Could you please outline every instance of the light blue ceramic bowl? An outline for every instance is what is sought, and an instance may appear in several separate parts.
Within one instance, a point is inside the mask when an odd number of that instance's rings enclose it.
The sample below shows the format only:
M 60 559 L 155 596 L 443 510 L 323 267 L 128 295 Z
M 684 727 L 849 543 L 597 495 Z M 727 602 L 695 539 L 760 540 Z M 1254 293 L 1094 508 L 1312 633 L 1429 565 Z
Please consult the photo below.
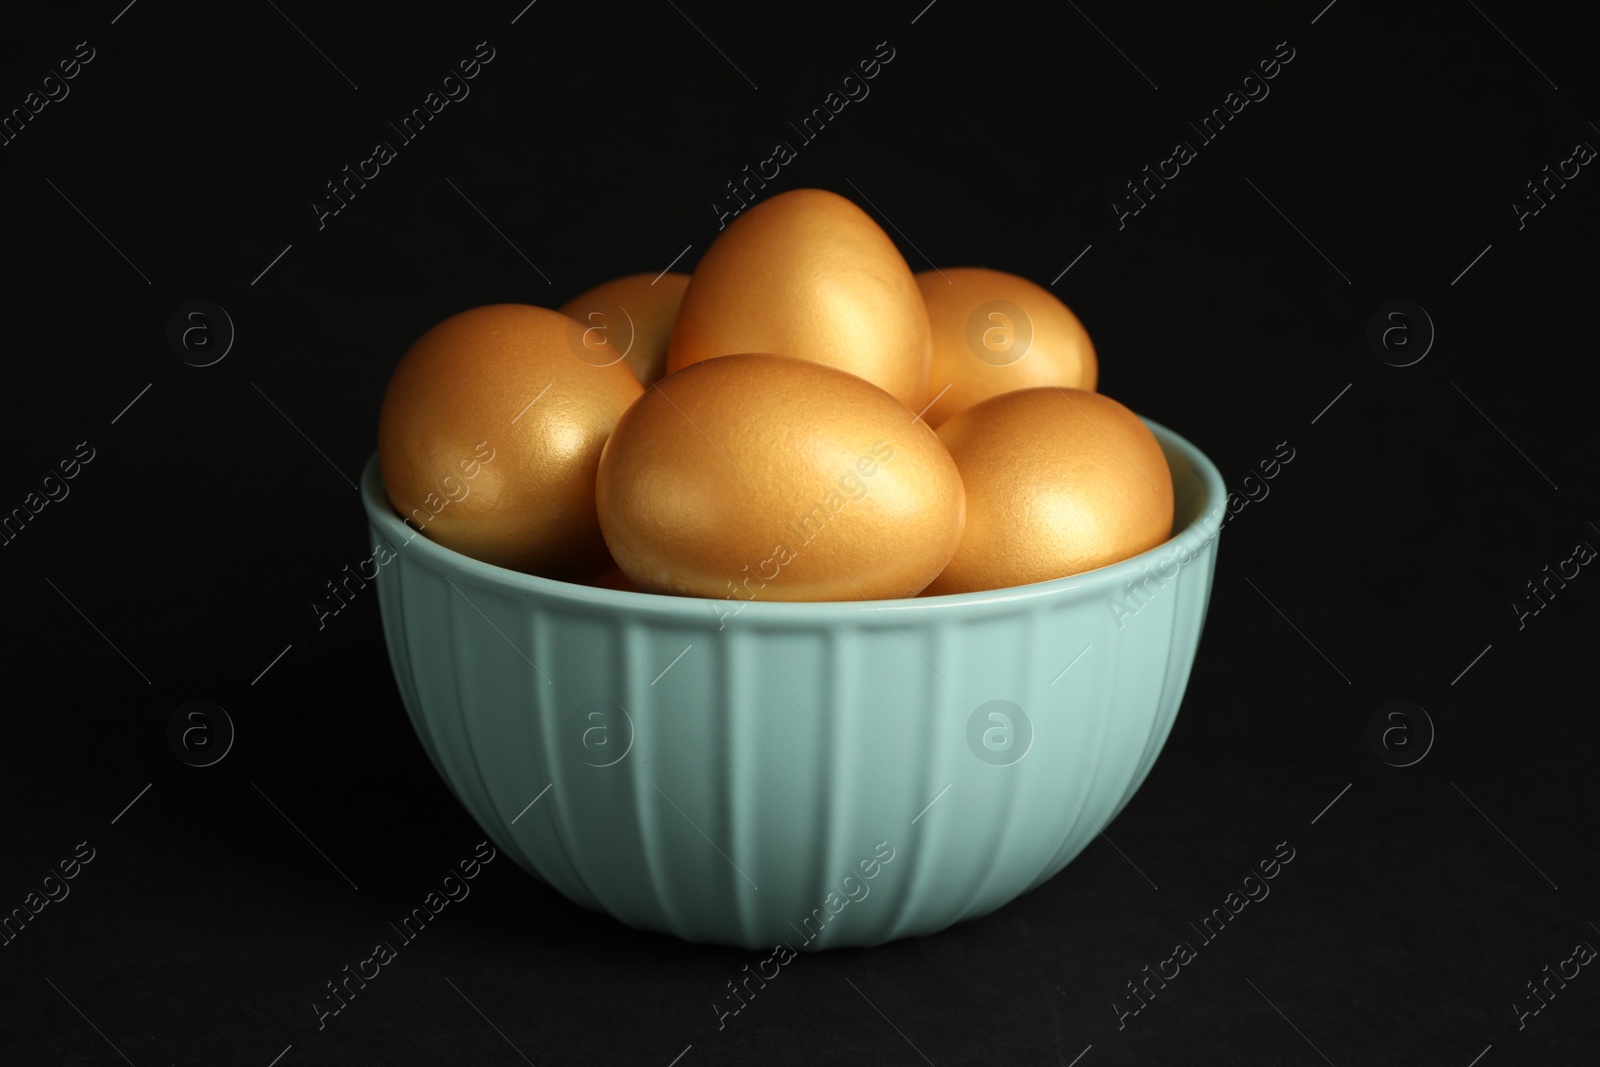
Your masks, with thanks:
M 993 911 L 1059 872 L 1117 815 L 1144 779 L 1168 735 L 1186 686 L 1208 603 L 1225 490 L 1214 464 L 1180 436 L 1147 421 L 1166 452 L 1176 491 L 1176 537 L 1156 549 L 1090 573 L 1007 590 L 895 601 L 808 603 L 714 601 L 593 588 L 514 572 L 468 558 L 412 533 L 387 505 L 375 456 L 363 471 L 362 490 L 374 547 L 385 546 L 377 581 L 387 645 L 403 702 L 434 766 L 498 848 L 574 902 L 643 929 L 752 949 L 858 946 L 929 933 Z

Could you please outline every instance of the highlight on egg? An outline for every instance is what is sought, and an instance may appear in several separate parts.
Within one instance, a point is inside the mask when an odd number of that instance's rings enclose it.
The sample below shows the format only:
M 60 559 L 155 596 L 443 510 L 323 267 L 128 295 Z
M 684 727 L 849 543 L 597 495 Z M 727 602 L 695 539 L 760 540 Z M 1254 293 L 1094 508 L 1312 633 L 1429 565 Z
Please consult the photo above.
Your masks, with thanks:
M 1089 335 L 1077 316 L 1052 292 L 1018 275 L 984 268 L 949 268 L 919 272 L 915 277 L 929 316 L 932 341 L 930 395 L 933 399 L 924 416 L 935 428 L 956 413 L 991 397 L 1019 389 L 1048 386 L 1095 390 L 1098 376 L 1098 359 Z
M 927 311 L 912 272 L 892 240 L 866 213 L 845 197 L 821 189 L 799 189 L 778 194 L 745 210 L 716 238 L 694 270 L 680 306 L 669 346 L 668 373 L 699 362 L 736 353 L 777 353 L 828 365 L 867 379 L 916 411 L 926 402 L 932 352 Z
M 1117 562 L 1165 543 L 1173 531 L 1174 493 L 1170 470 L 1157 439 L 1134 413 L 1110 397 L 1084 390 L 1043 387 L 1009 392 L 981 402 L 949 418 L 936 431 L 960 472 L 966 495 L 967 519 L 961 542 L 947 566 L 924 591 L 924 596 L 1009 588 L 1059 578 Z
M 379 465 L 389 501 L 406 523 L 437 543 L 491 564 L 551 577 L 590 573 L 607 562 L 595 507 L 594 483 L 602 449 L 622 413 L 644 390 L 625 362 L 605 362 L 598 348 L 587 361 L 573 354 L 573 335 L 582 330 L 573 319 L 550 309 L 503 303 L 460 312 L 428 330 L 405 354 L 391 377 L 379 414 Z
M 669 341 L 689 278 L 686 274 L 667 272 L 656 274 L 636 274 L 617 278 L 588 290 L 558 308 L 584 326 L 573 351 L 587 362 L 611 362 L 623 359 L 645 387 L 664 376 Z
M 863 379 L 821 363 L 774 354 L 732 354 L 691 364 L 656 383 L 623 415 L 602 454 L 595 488 L 601 530 L 615 562 L 641 591 L 739 600 L 814 601 L 912 597 L 943 569 L 959 543 L 966 515 L 962 483 L 956 465 L 933 431 L 892 395 Z

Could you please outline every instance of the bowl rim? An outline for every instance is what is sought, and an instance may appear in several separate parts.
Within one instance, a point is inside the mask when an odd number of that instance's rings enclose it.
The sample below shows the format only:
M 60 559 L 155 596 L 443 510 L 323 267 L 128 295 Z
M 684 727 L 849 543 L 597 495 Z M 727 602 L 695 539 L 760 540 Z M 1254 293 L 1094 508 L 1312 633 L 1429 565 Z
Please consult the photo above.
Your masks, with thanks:
M 474 579 L 477 583 L 576 607 L 625 608 L 640 613 L 704 622 L 708 618 L 739 618 L 747 622 L 794 623 L 859 623 L 865 613 L 978 610 L 1046 597 L 1068 597 L 1077 592 L 1091 593 L 1144 574 L 1181 540 L 1194 552 L 1220 536 L 1227 496 L 1225 483 L 1216 466 L 1201 450 L 1179 434 L 1146 417 L 1139 416 L 1167 453 L 1174 452 L 1193 467 L 1204 489 L 1194 518 L 1161 544 L 1127 559 L 1068 576 L 1015 587 L 922 597 L 847 601 L 769 601 L 695 597 L 595 587 L 522 572 L 478 560 L 439 544 L 411 529 L 394 511 L 383 487 L 376 450 L 363 468 L 359 489 L 370 526 L 399 557 L 416 553 L 421 563 Z M 718 607 L 732 600 L 740 606 L 733 611 L 719 612 Z

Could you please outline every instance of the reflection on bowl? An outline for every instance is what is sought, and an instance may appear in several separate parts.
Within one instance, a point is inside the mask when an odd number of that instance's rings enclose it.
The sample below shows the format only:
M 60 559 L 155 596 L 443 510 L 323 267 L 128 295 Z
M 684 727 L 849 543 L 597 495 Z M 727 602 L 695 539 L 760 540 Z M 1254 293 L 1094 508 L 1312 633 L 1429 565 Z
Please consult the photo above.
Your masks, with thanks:
M 377 578 L 386 642 L 404 704 L 434 767 L 499 848 L 571 900 L 642 929 L 750 949 L 852 947 L 929 933 L 994 910 L 1056 874 L 1116 816 L 1141 784 L 1167 737 L 1188 680 L 1209 598 L 1225 489 L 1214 464 L 1184 439 L 1147 420 L 1170 462 L 1176 494 L 1176 535 L 1162 546 L 1111 566 L 1053 581 L 997 591 L 879 602 L 741 602 L 665 596 L 565 583 L 487 565 L 412 534 L 387 504 L 374 456 L 361 479 L 373 544 L 396 550 Z

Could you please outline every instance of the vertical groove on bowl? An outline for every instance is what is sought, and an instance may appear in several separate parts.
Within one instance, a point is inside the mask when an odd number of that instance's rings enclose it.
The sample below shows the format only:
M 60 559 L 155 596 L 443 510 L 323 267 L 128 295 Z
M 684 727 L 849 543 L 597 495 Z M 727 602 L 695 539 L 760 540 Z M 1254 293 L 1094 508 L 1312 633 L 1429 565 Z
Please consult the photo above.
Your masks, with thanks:
M 1110 740 L 1109 729 L 1120 708 L 1117 680 L 1124 675 L 1116 668 L 1117 658 L 1114 654 L 1110 658 L 1113 666 L 1100 670 L 1094 700 L 1095 706 L 1107 706 L 1115 709 L 1112 715 L 1097 716 L 1094 736 L 1088 747 L 1088 765 L 1083 777 L 1087 784 L 1084 793 L 1085 798 L 1091 796 L 1104 768 Z M 1067 835 L 1043 877 L 1047 879 L 1101 835 L 1101 829 L 1090 820 L 1081 817 L 1075 806 L 1070 813 Z M 1123 647 L 1113 637 L 1109 650 L 1114 653 Z M 1060 788 L 1070 796 L 1073 783 L 1060 783 Z
M 916 732 L 918 751 L 911 765 L 919 769 L 908 777 L 909 796 L 895 798 L 899 812 L 910 810 L 914 820 L 925 801 L 916 800 L 923 795 L 931 796 L 939 788 L 930 785 L 944 770 L 939 741 L 946 730 L 936 701 L 926 701 Z M 907 826 L 899 847 L 891 837 L 890 845 L 910 856 L 911 873 L 898 880 L 899 890 L 893 893 L 887 888 L 877 890 L 886 898 L 875 911 L 879 916 L 866 943 L 879 943 L 894 939 L 907 920 L 909 887 L 916 881 L 917 859 L 926 849 L 916 847 L 919 820 Z M 934 653 L 938 654 L 942 627 L 929 627 L 934 639 Z
M 1016 763 L 990 768 L 999 777 L 1001 797 L 987 852 L 977 867 L 977 881 L 958 904 L 960 910 L 952 923 L 964 921 L 976 913 L 994 909 L 985 907 L 990 886 L 999 878 L 1010 878 L 1014 875 L 1001 861 L 1014 836 L 1022 829 L 1012 817 L 1028 776 L 1022 765 L 1028 756 L 1026 752 Z M 1037 606 L 1028 608 L 1022 616 L 1029 634 L 1024 644 L 1019 673 L 1023 679 L 1032 679 L 1037 665 L 1037 651 L 1032 636 L 1037 629 L 1038 611 Z M 1042 705 L 1014 689 L 1005 695 L 1019 697 L 1025 715 L 1032 708 L 1030 719 L 1034 721 L 1030 744 L 1038 745 L 1038 721 L 1044 718 Z
M 1164 741 L 1174 719 L 1181 693 L 1171 693 L 1171 687 L 1175 657 L 1172 653 L 1173 643 L 1177 640 L 1178 622 L 1189 604 L 1185 594 L 1190 584 L 1180 580 L 1173 583 L 1172 610 L 1167 613 L 1168 623 L 1166 642 L 1168 653 L 1164 659 L 1161 684 L 1158 690 L 1156 711 L 1151 717 L 1139 758 L 1112 811 L 1113 820 L 1120 813 L 1141 785 Z
M 663 811 L 647 776 L 647 769 L 661 763 L 660 743 L 657 739 L 659 705 L 650 700 L 650 686 L 645 684 L 648 643 L 639 624 L 634 620 L 624 624 L 621 668 L 622 674 L 621 690 L 628 701 L 624 709 L 633 718 L 634 744 L 628 779 L 634 794 L 634 808 L 644 866 L 657 916 L 656 929 L 685 930 L 685 918 L 676 903 L 673 884 L 662 854 L 664 833 L 662 825 Z
M 1180 572 L 1167 642 L 1167 673 L 1159 699 L 1157 714 L 1145 751 L 1116 808 L 1119 813 L 1142 785 L 1171 732 L 1188 684 L 1200 633 L 1209 601 L 1214 559 L 1218 538 L 1212 537 Z M 1178 623 L 1184 623 L 1181 637 Z
M 1115 783 L 1116 797 L 1109 809 L 1106 826 L 1118 816 L 1137 790 L 1150 766 L 1152 747 L 1158 737 L 1164 738 L 1163 723 L 1171 723 L 1166 701 L 1172 658 L 1170 654 L 1163 658 L 1161 684 L 1157 687 L 1156 706 L 1144 725 L 1144 734 L 1138 753 L 1123 782 Z M 1179 586 L 1162 604 L 1163 613 L 1168 620 L 1168 640 L 1174 633 L 1183 591 Z
M 466 593 L 452 585 L 450 593 L 446 595 L 449 606 L 446 613 L 455 668 L 452 681 L 458 707 L 458 720 L 462 733 L 466 755 L 476 782 L 477 792 L 482 799 L 475 812 L 484 829 L 499 841 L 510 841 L 513 836 L 493 795 L 488 777 L 483 772 L 479 754 L 479 741 L 473 723 L 478 717 L 473 708 L 486 709 L 492 714 L 499 710 L 491 700 L 486 707 L 480 695 L 469 688 L 468 679 L 477 680 L 483 673 L 468 641 L 473 631 L 482 632 L 478 619 L 468 617 L 467 609 L 474 606 L 469 602 L 464 604 Z
M 800 893 L 801 907 L 808 909 L 799 917 L 800 927 L 791 919 L 784 920 L 797 934 L 798 949 L 807 950 L 819 947 L 813 942 L 826 938 L 827 924 L 808 937 L 806 920 L 812 916 L 813 901 L 820 902 L 826 890 L 829 855 L 833 847 L 828 835 L 839 831 L 835 821 L 841 809 L 834 790 L 835 780 L 829 772 L 839 724 L 833 713 L 845 689 L 841 666 L 842 650 L 848 643 L 846 636 L 856 630 L 841 628 L 815 634 L 822 651 L 821 679 L 824 689 L 823 700 L 811 719 L 812 737 L 802 750 L 821 758 L 822 765 L 814 769 L 802 792 L 805 810 L 801 814 L 799 822 L 810 831 L 796 845 L 806 850 L 805 862 L 799 866 L 813 874 Z
M 922 701 L 924 730 L 933 736 L 933 758 L 922 763 L 919 772 L 910 777 L 919 793 L 911 799 L 918 825 L 923 827 L 918 847 L 910 848 L 909 870 L 898 871 L 900 890 L 894 896 L 893 921 L 883 940 L 892 940 L 905 936 L 915 926 L 918 932 L 927 932 L 949 923 L 939 913 L 949 909 L 936 903 L 931 909 L 936 913 L 930 922 L 924 900 L 935 894 L 946 903 L 950 896 L 941 881 L 924 873 L 930 866 L 939 867 L 938 855 L 953 835 L 934 830 L 944 822 L 934 820 L 938 808 L 923 810 L 944 786 L 934 784 L 954 764 L 949 754 L 949 736 L 961 729 L 954 697 L 965 679 L 958 667 L 960 658 L 947 655 L 957 630 L 952 623 L 930 623 L 926 628 L 932 639 L 932 663 L 945 663 L 944 677 L 925 670 L 926 698 Z M 948 810 L 938 813 L 949 819 Z
M 398 572 L 394 581 L 393 616 L 399 631 L 399 639 L 405 655 L 395 663 L 395 674 L 400 678 L 403 697 L 414 728 L 430 760 L 452 794 L 465 805 L 447 772 L 433 726 L 423 708 L 415 676 L 415 664 L 422 662 L 420 650 L 413 645 L 421 639 L 410 624 L 412 613 L 424 611 L 416 603 L 415 587 L 423 572 L 404 566 Z M 403 672 L 400 663 L 405 663 Z
M 528 613 L 527 639 L 531 654 L 528 670 L 524 676 L 524 690 L 537 694 L 529 713 L 537 719 L 544 752 L 544 767 L 550 778 L 547 814 L 551 827 L 551 848 L 543 853 L 545 857 L 563 866 L 568 877 L 562 889 L 568 895 L 588 898 L 583 903 L 592 908 L 603 908 L 599 898 L 589 884 L 571 846 L 577 839 L 569 809 L 570 793 L 566 786 L 556 728 L 557 704 L 566 694 L 555 692 L 553 682 L 539 676 L 533 667 L 541 660 L 551 662 L 549 635 L 553 629 L 549 611 L 535 608 Z
M 1052 744 L 1051 735 L 1065 739 L 1073 734 L 1073 710 L 1066 696 L 1070 689 L 1055 690 L 1054 686 L 1064 675 L 1057 673 L 1048 684 L 1044 677 L 1055 664 L 1047 659 L 1052 652 L 1059 657 L 1075 655 L 1071 648 L 1058 644 L 1052 645 L 1050 636 L 1061 637 L 1049 624 L 1054 612 L 1046 604 L 1038 604 L 1028 612 L 1029 644 L 1032 668 L 1028 673 L 1024 707 L 1036 709 L 1033 744 L 1041 750 L 1041 755 L 1035 758 L 1029 777 L 1041 804 L 1049 804 L 1049 811 L 1058 811 L 1060 798 L 1053 787 L 1057 768 L 1042 753 L 1066 748 L 1065 741 Z M 1054 846 L 1046 845 L 1039 849 L 1037 859 L 1026 864 L 1034 869 L 1021 892 L 1028 892 L 1048 877 L 1049 868 L 1071 828 L 1062 811 L 1063 836 Z M 1069 644 L 1076 645 L 1076 636 Z
M 1097 727 L 1094 740 L 1090 746 L 1090 762 L 1084 780 L 1086 784 L 1079 798 L 1071 800 L 1071 830 L 1066 851 L 1068 860 L 1084 850 L 1104 833 L 1088 814 L 1086 805 L 1092 807 L 1091 799 L 1093 786 L 1099 779 L 1107 759 L 1110 743 L 1108 726 L 1115 714 L 1122 711 L 1120 687 L 1118 681 L 1123 675 L 1123 670 L 1113 668 L 1103 672 L 1100 699 L 1113 710 L 1113 715 L 1097 715 Z M 1072 782 L 1062 784 L 1062 790 L 1070 799 L 1075 791 Z M 1113 648 L 1123 651 L 1127 646 L 1114 643 Z M 1076 847 L 1070 846 L 1076 840 Z
M 848 854 L 863 847 L 858 839 L 866 824 L 857 799 L 863 793 L 856 786 L 854 750 L 860 747 L 854 725 L 862 721 L 858 716 L 859 696 L 866 683 L 860 658 L 859 631 L 849 631 L 858 639 L 848 640 L 837 631 L 828 638 L 829 677 L 831 684 L 827 707 L 820 719 L 826 724 L 827 738 L 815 751 L 826 753 L 820 790 L 826 808 L 819 843 L 818 890 L 812 898 L 827 917 L 830 913 L 825 902 L 842 870 L 852 863 Z M 838 940 L 832 916 L 814 940 L 818 949 Z
M 438 657 L 428 655 L 428 649 L 412 648 L 412 665 L 431 664 L 430 669 L 412 671 L 419 701 L 430 702 L 433 710 L 427 721 L 431 741 L 453 795 L 474 819 L 481 821 L 488 806 L 488 799 L 475 768 L 464 731 L 465 710 L 456 686 L 457 674 L 453 664 L 441 667 Z M 418 571 L 407 598 L 408 615 L 414 618 L 445 619 L 445 641 L 453 646 L 455 633 L 462 620 L 453 602 L 456 595 L 447 576 L 432 570 Z M 417 627 L 419 642 L 426 628 Z
M 1211 539 L 1203 550 L 1208 557 L 1203 572 L 1205 578 L 1201 612 L 1202 618 L 1208 607 L 1214 583 L 1216 558 L 1220 553 L 1220 529 Z M 1193 638 L 1197 644 L 1201 634 L 1196 634 Z
M 724 701 L 728 711 L 725 728 L 728 758 L 711 766 L 722 768 L 724 794 L 720 809 L 726 817 L 721 833 L 728 845 L 727 884 L 741 940 L 752 948 L 758 935 L 759 910 L 745 894 L 747 884 L 756 886 L 752 892 L 759 892 L 759 883 L 746 881 L 749 868 L 761 869 L 751 861 L 759 858 L 758 847 L 748 843 L 741 829 L 759 791 L 744 788 L 744 778 L 751 768 L 760 766 L 762 761 L 759 745 L 761 719 L 772 710 L 759 707 L 753 679 L 753 662 L 758 656 L 754 649 L 744 649 L 746 635 L 737 628 L 728 633 Z M 713 820 L 713 834 L 718 833 Z
M 704 714 L 710 721 L 709 728 L 692 736 L 706 747 L 703 752 L 684 749 L 681 735 L 661 765 L 661 772 L 680 771 L 678 778 L 661 787 L 664 799 L 669 788 L 673 799 L 659 801 L 672 811 L 661 816 L 673 829 L 664 833 L 664 843 L 681 837 L 687 821 L 694 830 L 687 852 L 679 845 L 680 861 L 668 874 L 687 900 L 685 917 L 675 933 L 691 941 L 719 941 L 724 944 L 740 943 L 745 935 L 736 892 L 726 888 L 723 876 L 738 878 L 724 854 L 719 856 L 720 814 L 739 801 L 725 772 L 732 757 L 731 721 L 745 712 L 732 702 L 738 629 L 730 626 L 707 646 L 715 662 L 709 671 Z M 731 903 L 733 922 L 706 917 L 705 899 Z M 697 798 L 705 809 L 698 822 L 693 815 Z
M 1090 845 L 1100 832 L 1077 806 L 1079 802 L 1071 799 L 1074 781 L 1057 782 L 1051 777 L 1052 792 L 1068 806 L 1063 812 L 1064 831 L 1057 848 L 1047 864 L 1028 885 L 1028 891 L 1052 877 L 1064 866 Z M 1117 653 L 1122 647 L 1114 636 L 1107 645 L 1109 664 L 1094 674 L 1084 701 L 1088 706 L 1118 708 L 1116 680 L 1122 673 Z M 1089 783 L 1083 794 L 1088 797 L 1104 766 L 1108 743 L 1108 729 L 1112 716 L 1104 715 L 1094 716 L 1097 724 L 1093 739 L 1087 749 L 1088 766 L 1082 777 Z
M 424 749 L 438 770 L 437 753 L 423 725 L 423 713 L 419 703 L 410 667 L 410 627 L 407 619 L 403 583 L 411 568 L 398 561 L 395 567 L 379 571 L 378 588 L 379 609 L 393 673 L 406 711 L 423 744 Z M 375 556 L 379 545 L 388 545 L 377 529 L 369 524 Z M 397 557 L 405 550 L 403 546 L 393 550 Z M 397 649 L 405 654 L 396 655 Z

